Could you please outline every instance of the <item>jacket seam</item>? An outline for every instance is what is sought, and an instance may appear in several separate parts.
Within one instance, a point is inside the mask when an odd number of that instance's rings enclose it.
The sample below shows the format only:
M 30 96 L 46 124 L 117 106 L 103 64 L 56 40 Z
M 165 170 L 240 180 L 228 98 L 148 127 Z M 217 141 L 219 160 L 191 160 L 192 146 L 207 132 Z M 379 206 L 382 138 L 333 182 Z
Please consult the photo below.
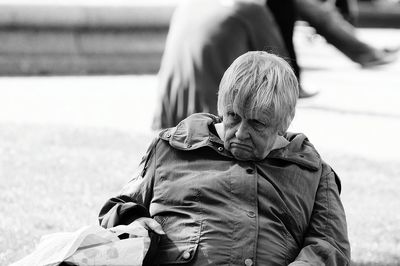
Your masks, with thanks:
M 327 176 L 330 175 L 331 172 L 323 176 L 326 186 L 326 191 L 325 191 L 327 203 L 327 216 L 325 222 L 325 229 L 327 233 L 329 228 L 330 231 L 329 225 L 331 224 L 329 222 L 331 214 L 331 205 L 329 195 L 329 182 Z M 329 231 L 329 236 L 331 235 Z
M 259 235 L 259 230 L 260 232 L 259 223 L 259 215 L 258 196 L 258 183 L 259 175 L 257 172 L 256 176 L 255 185 L 254 197 L 256 216 L 257 214 L 255 221 L 256 219 L 256 226 L 255 230 L 256 232 L 254 245 L 253 256 L 253 260 L 257 266 L 257 254 Z
M 332 214 L 331 201 L 329 195 L 329 189 L 332 187 L 329 185 L 329 181 L 328 176 L 335 173 L 334 172 L 333 170 L 330 170 L 330 172 L 324 175 L 323 177 L 325 180 L 326 184 L 326 188 L 327 208 L 327 218 L 325 222 L 325 231 L 328 233 L 326 238 L 328 239 L 328 243 L 332 246 L 331 242 L 332 236 L 330 229 L 331 231 L 331 222 L 330 224 Z M 336 251 L 340 252 L 340 254 L 344 257 L 342 258 L 346 258 L 347 266 L 349 263 L 349 262 L 345 254 L 339 249 L 335 248 Z M 325 263 L 328 259 L 327 259 L 323 262 Z
M 158 145 L 159 147 L 160 138 L 158 138 L 155 145 L 154 150 L 154 156 L 152 164 L 153 162 L 152 184 L 151 195 L 149 205 L 148 207 L 149 209 L 148 211 L 150 212 L 150 206 L 152 199 L 154 195 L 154 189 L 156 178 L 156 173 L 157 151 Z
M 233 245 L 234 241 L 232 241 L 229 257 L 229 265 L 234 265 L 233 250 Z M 230 198 L 230 202 L 233 202 L 232 189 L 232 176 L 230 175 L 229 181 L 230 195 L 229 193 Z M 235 222 L 233 222 L 232 225 L 232 239 L 235 240 L 237 240 L 233 238 L 236 238 L 235 233 L 236 226 L 237 226 Z M 232 214 L 236 215 L 235 213 Z
M 324 229 L 327 233 L 329 228 L 330 231 L 330 226 L 331 226 L 330 222 L 329 222 L 332 215 L 331 206 L 331 200 L 329 196 L 329 192 L 330 186 L 328 176 L 332 174 L 333 172 L 331 169 L 330 171 L 322 176 L 323 181 L 326 184 L 325 195 L 327 203 L 327 216 L 325 220 L 325 224 Z M 331 234 L 329 230 L 329 238 L 331 238 Z

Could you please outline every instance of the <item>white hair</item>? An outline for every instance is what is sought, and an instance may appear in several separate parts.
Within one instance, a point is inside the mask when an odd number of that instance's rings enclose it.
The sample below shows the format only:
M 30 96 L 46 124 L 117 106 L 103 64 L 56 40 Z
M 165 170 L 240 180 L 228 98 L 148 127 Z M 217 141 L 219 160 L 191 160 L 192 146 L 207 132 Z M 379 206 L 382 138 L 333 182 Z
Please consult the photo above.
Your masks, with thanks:
M 251 115 L 262 112 L 271 115 L 271 119 L 279 134 L 283 134 L 288 128 L 295 114 L 295 108 L 299 92 L 299 87 L 297 79 L 290 65 L 283 59 L 273 54 L 262 51 L 252 51 L 244 54 L 237 58 L 225 72 L 220 83 L 218 95 L 218 113 L 221 117 L 228 108 L 232 108 L 235 113 L 244 114 L 250 112 Z

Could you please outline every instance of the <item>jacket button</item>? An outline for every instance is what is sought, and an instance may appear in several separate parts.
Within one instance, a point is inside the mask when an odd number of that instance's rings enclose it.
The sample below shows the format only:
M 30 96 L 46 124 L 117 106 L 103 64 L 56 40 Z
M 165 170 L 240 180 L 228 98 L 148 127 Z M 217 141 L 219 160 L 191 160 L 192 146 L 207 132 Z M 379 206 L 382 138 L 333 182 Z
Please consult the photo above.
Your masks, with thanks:
M 218 151 L 221 152 L 225 149 L 222 147 L 218 147 Z
M 249 174 L 253 174 L 254 172 L 255 171 L 251 168 L 248 168 L 247 170 L 246 168 L 246 172 Z
M 170 132 L 169 134 L 168 132 L 166 135 L 166 138 L 170 138 L 171 136 Z
M 250 211 L 247 213 L 248 217 L 253 218 L 257 215 L 252 211 Z
M 187 251 L 186 251 L 182 254 L 182 258 L 186 260 L 188 260 L 190 257 L 190 253 Z
M 244 264 L 247 266 L 252 266 L 253 264 L 253 263 L 252 259 L 245 259 Z

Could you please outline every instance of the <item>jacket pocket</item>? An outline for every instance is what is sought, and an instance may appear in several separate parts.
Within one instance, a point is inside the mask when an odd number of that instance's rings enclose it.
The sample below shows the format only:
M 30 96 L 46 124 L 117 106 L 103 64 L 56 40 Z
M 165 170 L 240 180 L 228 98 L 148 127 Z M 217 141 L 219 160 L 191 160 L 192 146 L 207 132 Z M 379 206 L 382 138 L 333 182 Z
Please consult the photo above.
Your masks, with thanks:
M 169 265 L 186 264 L 191 262 L 196 255 L 197 250 L 198 246 L 198 241 L 172 241 L 166 237 L 162 237 L 160 242 L 154 263 L 156 265 Z
M 293 236 L 288 230 L 285 226 L 282 226 L 282 232 L 285 237 L 285 246 L 286 250 L 285 255 L 286 264 L 288 264 L 294 260 L 298 254 L 300 250 L 299 246 L 297 242 Z

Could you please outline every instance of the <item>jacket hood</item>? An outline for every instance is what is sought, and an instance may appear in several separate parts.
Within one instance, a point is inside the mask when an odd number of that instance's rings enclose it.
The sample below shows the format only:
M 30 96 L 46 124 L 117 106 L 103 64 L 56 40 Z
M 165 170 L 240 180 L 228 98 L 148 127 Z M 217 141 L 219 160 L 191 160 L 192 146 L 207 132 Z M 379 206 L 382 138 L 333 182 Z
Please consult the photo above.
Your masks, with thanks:
M 160 132 L 159 137 L 164 140 L 169 142 L 170 146 L 176 149 L 185 150 L 194 150 L 203 147 L 208 146 L 212 148 L 226 156 L 233 157 L 228 151 L 223 150 L 223 141 L 217 136 L 210 131 L 209 126 L 216 123 L 222 122 L 221 118 L 211 114 L 203 113 L 199 113 L 190 116 L 182 121 L 175 127 L 164 130 Z M 282 136 L 289 141 L 289 144 L 283 148 L 271 151 L 267 158 L 272 159 L 276 159 L 291 162 L 314 171 L 320 169 L 322 162 L 321 157 L 305 135 L 301 133 L 291 133 L 287 132 Z

